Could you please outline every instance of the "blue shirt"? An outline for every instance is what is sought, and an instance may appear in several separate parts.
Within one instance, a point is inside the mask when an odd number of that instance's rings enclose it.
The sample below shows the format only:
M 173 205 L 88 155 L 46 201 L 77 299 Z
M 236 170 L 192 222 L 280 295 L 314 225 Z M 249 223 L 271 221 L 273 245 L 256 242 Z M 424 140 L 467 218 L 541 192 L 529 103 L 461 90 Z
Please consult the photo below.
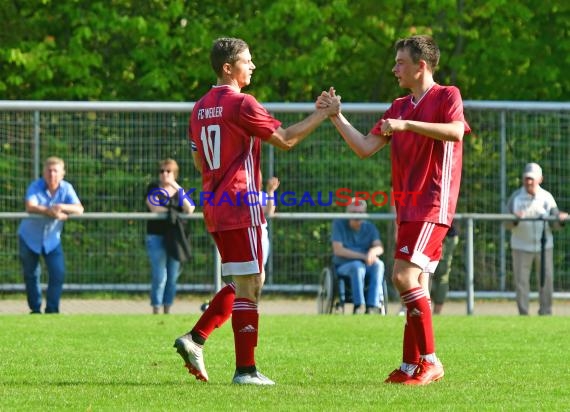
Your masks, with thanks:
M 371 247 L 374 241 L 380 241 L 380 237 L 379 232 L 375 225 L 368 221 L 363 221 L 361 225 L 360 230 L 356 231 L 349 226 L 349 219 L 339 219 L 333 221 L 332 235 L 331 237 L 333 242 L 340 242 L 346 248 L 353 251 L 366 254 Z M 335 255 L 333 258 L 333 262 L 336 266 L 355 260 L 341 257 Z
M 46 254 L 54 250 L 60 243 L 61 234 L 63 227 L 63 221 L 47 217 L 39 218 L 27 218 L 23 219 L 19 227 L 18 234 L 24 241 L 28 247 L 36 253 L 40 254 L 43 248 Z M 56 192 L 52 197 L 43 178 L 40 178 L 31 183 L 26 192 L 25 201 L 32 201 L 38 205 L 43 206 L 50 207 L 56 204 L 80 204 L 80 201 L 73 187 L 69 182 L 62 180 Z

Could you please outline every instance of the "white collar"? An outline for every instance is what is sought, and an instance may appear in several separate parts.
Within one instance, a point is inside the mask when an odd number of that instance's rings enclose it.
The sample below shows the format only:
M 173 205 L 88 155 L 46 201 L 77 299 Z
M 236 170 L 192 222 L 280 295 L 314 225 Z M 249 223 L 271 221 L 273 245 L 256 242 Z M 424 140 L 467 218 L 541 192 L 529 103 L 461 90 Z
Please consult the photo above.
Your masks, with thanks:
M 419 104 L 428 93 L 433 87 L 436 83 L 434 82 L 420 97 L 417 103 L 414 102 L 414 96 L 412 93 L 411 98 L 411 102 L 414 108 Z

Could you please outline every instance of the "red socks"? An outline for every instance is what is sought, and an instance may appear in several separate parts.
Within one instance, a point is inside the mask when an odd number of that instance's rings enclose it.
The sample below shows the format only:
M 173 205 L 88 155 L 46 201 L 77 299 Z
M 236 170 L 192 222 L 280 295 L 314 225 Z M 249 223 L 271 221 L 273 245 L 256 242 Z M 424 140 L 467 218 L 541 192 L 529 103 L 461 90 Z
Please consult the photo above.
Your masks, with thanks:
M 215 296 L 190 333 L 202 338 L 203 342 L 196 342 L 202 344 L 207 339 L 214 329 L 219 327 L 225 323 L 231 315 L 232 319 L 232 327 L 234 334 L 236 361 L 236 367 L 241 368 L 255 367 L 255 359 L 254 354 L 258 338 L 258 323 L 259 317 L 257 303 L 244 298 L 235 299 L 235 285 L 232 282 L 220 290 Z
M 416 337 L 413 329 L 407 318 L 406 318 L 406 323 L 404 327 L 403 348 L 403 357 L 402 359 L 404 363 L 413 364 L 419 364 L 420 360 L 420 352 L 419 348 L 417 344 Z
M 258 323 L 259 317 L 257 304 L 245 298 L 236 298 L 233 305 L 232 318 L 232 326 L 234 335 L 236 362 L 236 367 L 240 368 L 255 367 L 255 362 L 254 353 L 258 338 Z
M 435 345 L 430 304 L 423 288 L 417 287 L 402 293 L 401 298 L 407 307 L 406 324 L 404 331 L 403 361 L 407 363 L 419 363 L 420 355 L 431 354 L 435 352 Z
M 221 326 L 228 320 L 232 313 L 233 304 L 235 299 L 235 287 L 234 283 L 230 283 L 220 290 L 214 297 L 205 311 L 197 322 L 192 330 L 192 334 L 196 333 L 205 340 L 208 338 L 215 328 L 219 328 Z

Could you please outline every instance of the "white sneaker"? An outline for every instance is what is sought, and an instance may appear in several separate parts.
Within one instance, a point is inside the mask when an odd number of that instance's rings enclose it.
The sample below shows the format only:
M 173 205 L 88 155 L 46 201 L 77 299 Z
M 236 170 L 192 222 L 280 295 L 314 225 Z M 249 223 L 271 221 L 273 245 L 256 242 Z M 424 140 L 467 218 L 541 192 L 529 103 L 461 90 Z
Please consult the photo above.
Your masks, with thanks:
M 208 382 L 208 375 L 205 368 L 203 353 L 203 346 L 195 343 L 189 335 L 176 338 L 174 345 L 178 352 L 185 362 L 185 366 L 191 374 L 195 376 L 197 380 Z
M 249 384 L 254 385 L 275 385 L 275 382 L 265 376 L 258 371 L 254 371 L 256 372 L 239 374 L 238 375 L 237 371 L 233 378 L 232 383 L 245 385 Z
M 386 308 L 383 303 L 380 303 L 379 311 L 380 315 L 385 316 L 386 314 Z

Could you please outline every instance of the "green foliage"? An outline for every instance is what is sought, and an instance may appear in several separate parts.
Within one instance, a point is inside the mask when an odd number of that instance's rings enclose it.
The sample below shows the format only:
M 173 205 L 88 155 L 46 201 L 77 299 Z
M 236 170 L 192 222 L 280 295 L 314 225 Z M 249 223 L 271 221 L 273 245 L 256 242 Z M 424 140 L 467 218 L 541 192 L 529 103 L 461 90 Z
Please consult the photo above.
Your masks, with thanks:
M 192 410 L 218 411 L 316 411 L 348 409 L 354 411 L 435 410 L 469 411 L 475 409 L 485 411 L 567 411 L 567 385 L 570 369 L 565 359 L 567 321 L 564 317 L 445 316 L 434 319 L 439 355 L 447 370 L 443 380 L 424 388 L 412 388 L 381 383 L 401 361 L 402 319 L 397 316 L 381 317 L 265 315 L 260 319 L 260 337 L 255 359 L 261 371 L 277 382 L 272 388 L 238 387 L 230 384 L 234 369 L 233 338 L 229 323 L 214 332 L 205 348 L 205 357 L 210 379 L 208 384 L 197 381 L 187 373 L 180 358 L 172 347 L 173 340 L 197 320 L 197 315 L 171 315 L 166 317 L 114 315 L 26 316 L 2 316 L 0 332 L 0 409 L 21 411 L 58 410 L 146 411 L 179 410 L 181 405 L 191 405 Z M 342 346 L 342 356 L 337 355 Z
M 570 65 L 570 2 L 527 0 L 514 3 L 503 0 L 477 1 L 362 0 L 357 2 L 312 0 L 284 0 L 226 1 L 221 8 L 218 3 L 180 0 L 137 2 L 128 0 L 84 1 L 23 0 L 7 3 L 0 11 L 4 29 L 0 36 L 0 91 L 6 99 L 176 101 L 193 101 L 200 97 L 215 80 L 207 58 L 212 40 L 221 36 L 243 37 L 249 44 L 257 67 L 250 90 L 262 101 L 312 101 L 319 92 L 333 84 L 347 102 L 390 101 L 400 93 L 391 73 L 394 58 L 393 43 L 397 38 L 418 33 L 433 34 L 442 50 L 438 81 L 460 85 L 466 99 L 478 100 L 566 100 L 570 92 L 570 81 L 562 69 Z

